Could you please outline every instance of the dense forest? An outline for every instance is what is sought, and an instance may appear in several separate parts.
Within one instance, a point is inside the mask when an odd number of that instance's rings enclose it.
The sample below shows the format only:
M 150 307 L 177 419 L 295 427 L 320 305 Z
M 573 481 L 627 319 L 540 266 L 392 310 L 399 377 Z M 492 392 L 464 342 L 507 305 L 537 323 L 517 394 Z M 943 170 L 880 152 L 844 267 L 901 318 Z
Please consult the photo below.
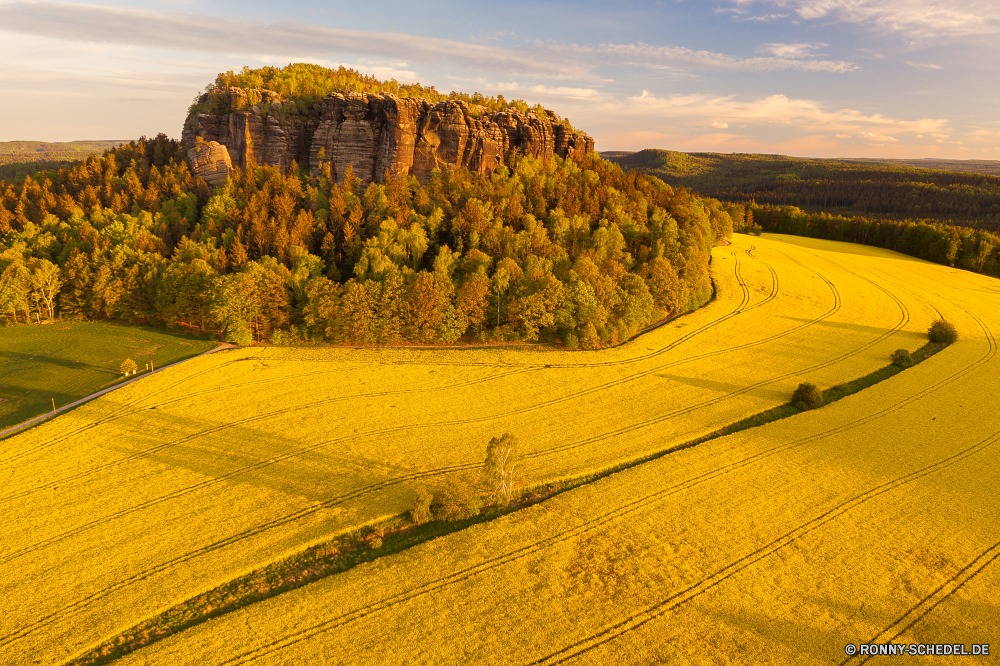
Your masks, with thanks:
M 260 105 L 265 115 L 270 108 L 270 101 L 261 98 L 260 91 L 270 91 L 280 99 L 295 100 L 298 114 L 312 116 L 314 104 L 332 92 L 387 93 L 402 97 L 423 98 L 432 103 L 449 100 L 466 101 L 476 118 L 482 111 L 495 112 L 511 109 L 526 114 L 529 110 L 544 115 L 548 115 L 558 122 L 572 128 L 568 120 L 548 112 L 539 104 L 531 106 L 521 99 L 506 100 L 503 95 L 486 97 L 477 92 L 470 95 L 453 91 L 447 94 L 440 93 L 432 86 L 426 87 L 419 84 L 402 84 L 393 79 L 384 81 L 342 66 L 336 69 L 305 63 L 294 63 L 282 68 L 266 67 L 255 69 L 244 67 L 238 74 L 231 71 L 219 74 L 214 82 L 206 87 L 207 97 L 199 95 L 189 109 L 189 115 L 195 111 L 223 114 L 234 110 L 230 106 L 235 99 L 226 94 L 229 89 L 240 89 L 247 92 L 245 104 Z M 238 103 L 243 103 L 244 96 L 235 97 Z M 282 106 L 282 112 L 287 113 L 288 109 Z
M 871 219 L 857 216 L 849 217 L 824 213 L 808 213 L 791 206 L 751 205 L 744 220 L 749 220 L 749 226 L 739 230 L 755 232 L 765 231 L 864 244 L 880 247 L 941 264 L 1000 277 L 1000 235 L 986 230 L 938 223 Z
M 735 203 L 755 203 L 761 205 L 791 205 L 809 212 L 860 216 L 885 220 L 937 222 L 955 226 L 965 226 L 1000 232 L 1000 176 L 926 169 L 862 160 L 806 159 L 774 155 L 689 153 L 649 149 L 633 153 L 606 153 L 602 155 L 627 169 L 637 169 L 660 178 L 674 187 L 684 187 L 705 196 Z
M 618 344 L 652 321 L 696 307 L 710 298 L 709 255 L 712 244 L 730 234 L 734 223 L 745 227 L 744 207 L 696 197 L 637 171 L 627 172 L 592 153 L 582 161 L 518 157 L 486 178 L 463 170 L 435 171 L 426 186 L 407 176 L 364 187 L 350 174 L 339 187 L 325 171 L 313 176 L 295 166 L 285 175 L 276 168 L 255 166 L 233 172 L 228 183 L 213 190 L 192 174 L 181 145 L 163 135 L 135 141 L 73 167 L 37 174 L 20 183 L 0 182 L 0 317 L 9 322 L 62 318 L 100 318 L 222 331 L 232 342 L 318 340 L 357 343 L 560 340 L 570 348 Z

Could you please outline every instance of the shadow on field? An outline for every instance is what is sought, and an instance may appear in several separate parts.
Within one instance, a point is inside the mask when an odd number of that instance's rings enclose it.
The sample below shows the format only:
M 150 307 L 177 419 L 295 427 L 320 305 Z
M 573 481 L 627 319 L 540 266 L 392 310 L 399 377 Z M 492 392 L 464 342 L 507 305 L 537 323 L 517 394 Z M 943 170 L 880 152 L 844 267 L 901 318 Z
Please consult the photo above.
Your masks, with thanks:
M 807 624 L 807 620 L 795 621 L 775 616 L 783 611 L 779 608 L 774 608 L 774 615 L 753 612 L 747 607 L 737 614 L 708 608 L 703 604 L 699 610 L 708 618 L 714 619 L 713 625 L 721 625 L 731 628 L 725 634 L 756 637 L 756 645 L 747 645 L 742 641 L 730 643 L 732 651 L 740 650 L 739 645 L 750 654 L 726 654 L 730 658 L 750 657 L 754 652 L 776 656 L 784 652 L 784 656 L 797 655 L 806 663 L 838 664 L 845 656 L 844 648 L 847 643 L 857 644 L 871 638 L 869 607 L 831 609 L 829 599 L 815 599 L 815 603 L 825 611 L 824 617 L 817 617 L 818 622 L 829 621 L 825 615 L 844 618 L 837 629 L 833 631 L 815 628 Z M 853 635 L 851 615 L 857 623 L 857 636 Z M 779 597 L 788 598 L 788 590 L 780 590 Z M 720 645 L 725 645 L 726 641 L 719 641 Z M 775 661 L 784 661 L 779 657 Z
M 873 245 L 860 244 L 844 241 L 818 239 L 768 232 L 762 238 L 773 241 L 782 242 L 809 250 L 841 254 L 846 254 L 861 257 L 872 257 L 909 262 L 927 264 L 934 263 L 920 258 L 902 254 L 893 250 Z
M 328 427 L 310 427 L 301 439 L 282 435 L 282 420 L 294 420 L 299 427 L 303 418 L 299 414 L 267 419 L 258 424 L 242 424 L 237 420 L 199 419 L 161 410 L 143 410 L 131 423 L 127 447 L 121 444 L 122 439 L 108 445 L 123 457 L 138 455 L 147 461 L 164 465 L 167 469 L 162 473 L 169 476 L 172 470 L 186 470 L 202 477 L 224 480 L 225 485 L 231 487 L 245 484 L 279 493 L 289 498 L 302 498 L 310 503 L 321 502 L 356 493 L 413 472 L 413 468 L 400 466 L 368 456 L 360 455 L 352 443 L 330 441 L 349 435 L 352 431 Z M 400 486 L 393 485 L 386 489 L 374 491 L 374 495 L 395 494 Z M 358 498 L 361 503 L 372 502 L 372 496 Z M 401 508 L 393 504 L 392 513 L 400 512 Z M 136 418 L 143 420 L 142 426 L 136 428 Z
M 840 329 L 871 334 L 881 335 L 892 330 L 891 328 L 883 327 L 876 327 L 859 324 L 844 322 L 838 322 L 825 320 L 817 322 L 812 319 L 780 315 L 780 318 L 792 321 L 809 323 L 817 327 L 823 327 Z M 907 339 L 918 340 L 922 342 L 926 342 L 927 337 L 926 333 L 900 330 L 894 333 L 895 337 Z
M 41 392 L 35 387 L 28 387 L 11 384 L 6 382 L 0 383 L 0 431 L 23 422 L 45 414 L 52 411 L 52 398 L 58 407 L 62 407 L 79 399 L 80 395 L 73 393 L 50 391 Z
M 667 373 L 660 373 L 656 376 L 683 384 L 719 393 L 728 394 L 745 390 L 746 386 L 729 383 L 697 378 L 684 377 Z M 759 387 L 748 392 L 752 395 L 782 402 L 789 400 L 787 392 L 771 389 L 764 387 Z
M 4 351 L 0 350 L 0 359 L 6 359 L 15 362 L 31 363 L 35 364 L 40 363 L 57 366 L 61 368 L 78 369 L 88 369 L 115 376 L 114 372 L 105 367 L 91 365 L 80 361 L 73 361 L 66 359 L 55 357 L 51 357 L 44 353 L 37 353 L 31 354 L 9 351 Z

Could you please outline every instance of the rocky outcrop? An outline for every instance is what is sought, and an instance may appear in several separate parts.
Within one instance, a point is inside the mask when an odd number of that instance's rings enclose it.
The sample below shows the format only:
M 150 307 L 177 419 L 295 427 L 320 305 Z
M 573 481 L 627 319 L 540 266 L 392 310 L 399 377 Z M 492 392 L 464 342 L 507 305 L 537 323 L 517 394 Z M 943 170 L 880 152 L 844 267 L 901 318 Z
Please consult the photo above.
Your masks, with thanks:
M 226 147 L 215 141 L 208 142 L 198 142 L 196 146 L 187 151 L 193 172 L 204 179 L 207 184 L 214 186 L 224 184 L 232 167 L 230 154 Z
M 510 110 L 491 114 L 479 106 L 474 111 L 463 101 L 444 101 L 433 104 L 423 99 L 400 98 L 390 94 L 334 93 L 316 103 L 306 116 L 294 100 L 283 101 L 269 91 L 247 91 L 237 89 L 203 95 L 197 106 L 215 108 L 215 112 L 194 112 L 187 119 L 182 137 L 185 146 L 193 147 L 198 137 L 227 147 L 232 164 L 244 168 L 251 162 L 288 168 L 293 161 L 317 173 L 326 164 L 340 183 L 348 166 L 365 182 L 382 181 L 385 174 L 412 174 L 425 183 L 433 169 L 465 168 L 486 175 L 507 161 L 515 151 L 545 159 L 554 154 L 579 159 L 595 149 L 593 139 L 562 124 L 556 114 L 523 114 Z

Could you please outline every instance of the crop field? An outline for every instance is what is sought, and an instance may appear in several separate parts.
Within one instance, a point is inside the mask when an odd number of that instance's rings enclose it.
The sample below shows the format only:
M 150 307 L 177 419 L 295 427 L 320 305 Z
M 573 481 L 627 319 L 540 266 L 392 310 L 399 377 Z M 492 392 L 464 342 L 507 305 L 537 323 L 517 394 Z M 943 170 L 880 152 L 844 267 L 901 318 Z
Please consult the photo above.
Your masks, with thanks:
M 119 368 L 122 361 L 130 357 L 142 368 L 151 360 L 157 368 L 208 350 L 214 345 L 209 341 L 181 337 L 154 330 L 93 322 L 59 322 L 47 325 L 0 327 L 0 431 L 51 410 L 53 398 L 59 407 L 109 386 L 122 378 Z M 6 444 L 0 444 L 0 451 L 5 450 Z
M 295 663 L 394 661 L 553 663 L 576 656 L 600 664 L 619 651 L 641 662 L 659 649 L 685 650 L 695 664 L 707 633 L 730 637 L 726 650 L 766 650 L 767 659 L 794 664 L 796 627 L 811 630 L 810 657 L 828 664 L 830 640 L 867 640 L 907 609 L 996 538 L 997 504 L 964 511 L 989 475 L 962 480 L 968 465 L 997 471 L 989 441 L 973 451 L 997 418 L 969 419 L 965 409 L 985 410 L 986 385 L 997 385 L 993 354 L 998 283 L 870 248 L 791 238 L 738 237 L 712 254 L 717 296 L 711 304 L 615 349 L 573 353 L 509 347 L 486 349 L 240 349 L 208 355 L 136 382 L 0 444 L 0 506 L 6 521 L 0 540 L 0 663 L 60 663 L 174 604 L 342 532 L 408 510 L 419 487 L 481 467 L 489 438 L 512 431 L 526 449 L 529 485 L 593 472 L 695 439 L 755 412 L 784 403 L 802 380 L 826 388 L 883 367 L 894 349 L 921 347 L 929 322 L 943 314 L 960 325 L 963 340 L 919 366 L 828 408 L 672 454 L 510 515 L 244 609 L 133 654 L 127 663 Z M 920 622 L 935 622 L 968 591 L 997 575 L 988 568 Z M 846 580 L 869 595 L 861 612 L 858 590 L 833 588 Z M 926 576 L 904 558 L 928 562 Z M 488 619 L 498 632 L 476 631 Z M 996 611 L 995 597 L 980 612 Z
M 811 254 L 809 265 L 825 270 L 833 252 L 844 269 L 876 280 L 909 308 L 933 307 L 959 327 L 960 341 L 920 365 L 831 405 L 674 453 L 569 491 L 535 506 L 392 555 L 213 620 L 123 658 L 122 664 L 342 664 L 365 663 L 605 664 L 609 663 L 744 664 L 862 664 L 866 656 L 847 657 L 845 645 L 864 643 L 993 643 L 995 649 L 1000 607 L 1000 420 L 995 397 L 1000 390 L 996 334 L 1000 327 L 1000 300 L 994 280 L 904 259 L 881 251 L 812 240 L 771 237 L 759 242 L 760 256 Z M 951 663 L 955 657 L 892 657 L 902 663 Z M 989 663 L 989 658 L 967 657 L 964 663 Z

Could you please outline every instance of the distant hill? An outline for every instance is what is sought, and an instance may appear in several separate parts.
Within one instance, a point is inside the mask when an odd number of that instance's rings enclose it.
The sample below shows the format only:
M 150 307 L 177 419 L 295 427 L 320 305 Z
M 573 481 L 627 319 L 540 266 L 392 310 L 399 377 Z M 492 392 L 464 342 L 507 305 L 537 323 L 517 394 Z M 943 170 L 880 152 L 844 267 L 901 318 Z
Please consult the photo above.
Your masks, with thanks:
M 628 169 L 637 169 L 659 177 L 671 185 L 685 187 L 702 195 L 726 201 L 796 206 L 808 211 L 893 219 L 933 219 L 968 226 L 979 226 L 995 230 L 1000 229 L 1000 162 L 984 161 L 927 160 L 811 159 L 779 155 L 747 154 L 688 153 L 655 149 L 634 152 L 602 152 L 601 156 Z
M 0 179 L 12 180 L 20 173 L 30 175 L 43 170 L 54 170 L 71 162 L 85 159 L 92 154 L 101 155 L 106 150 L 128 142 L 128 140 L 97 140 L 92 141 L 55 142 L 23 141 L 0 142 Z

